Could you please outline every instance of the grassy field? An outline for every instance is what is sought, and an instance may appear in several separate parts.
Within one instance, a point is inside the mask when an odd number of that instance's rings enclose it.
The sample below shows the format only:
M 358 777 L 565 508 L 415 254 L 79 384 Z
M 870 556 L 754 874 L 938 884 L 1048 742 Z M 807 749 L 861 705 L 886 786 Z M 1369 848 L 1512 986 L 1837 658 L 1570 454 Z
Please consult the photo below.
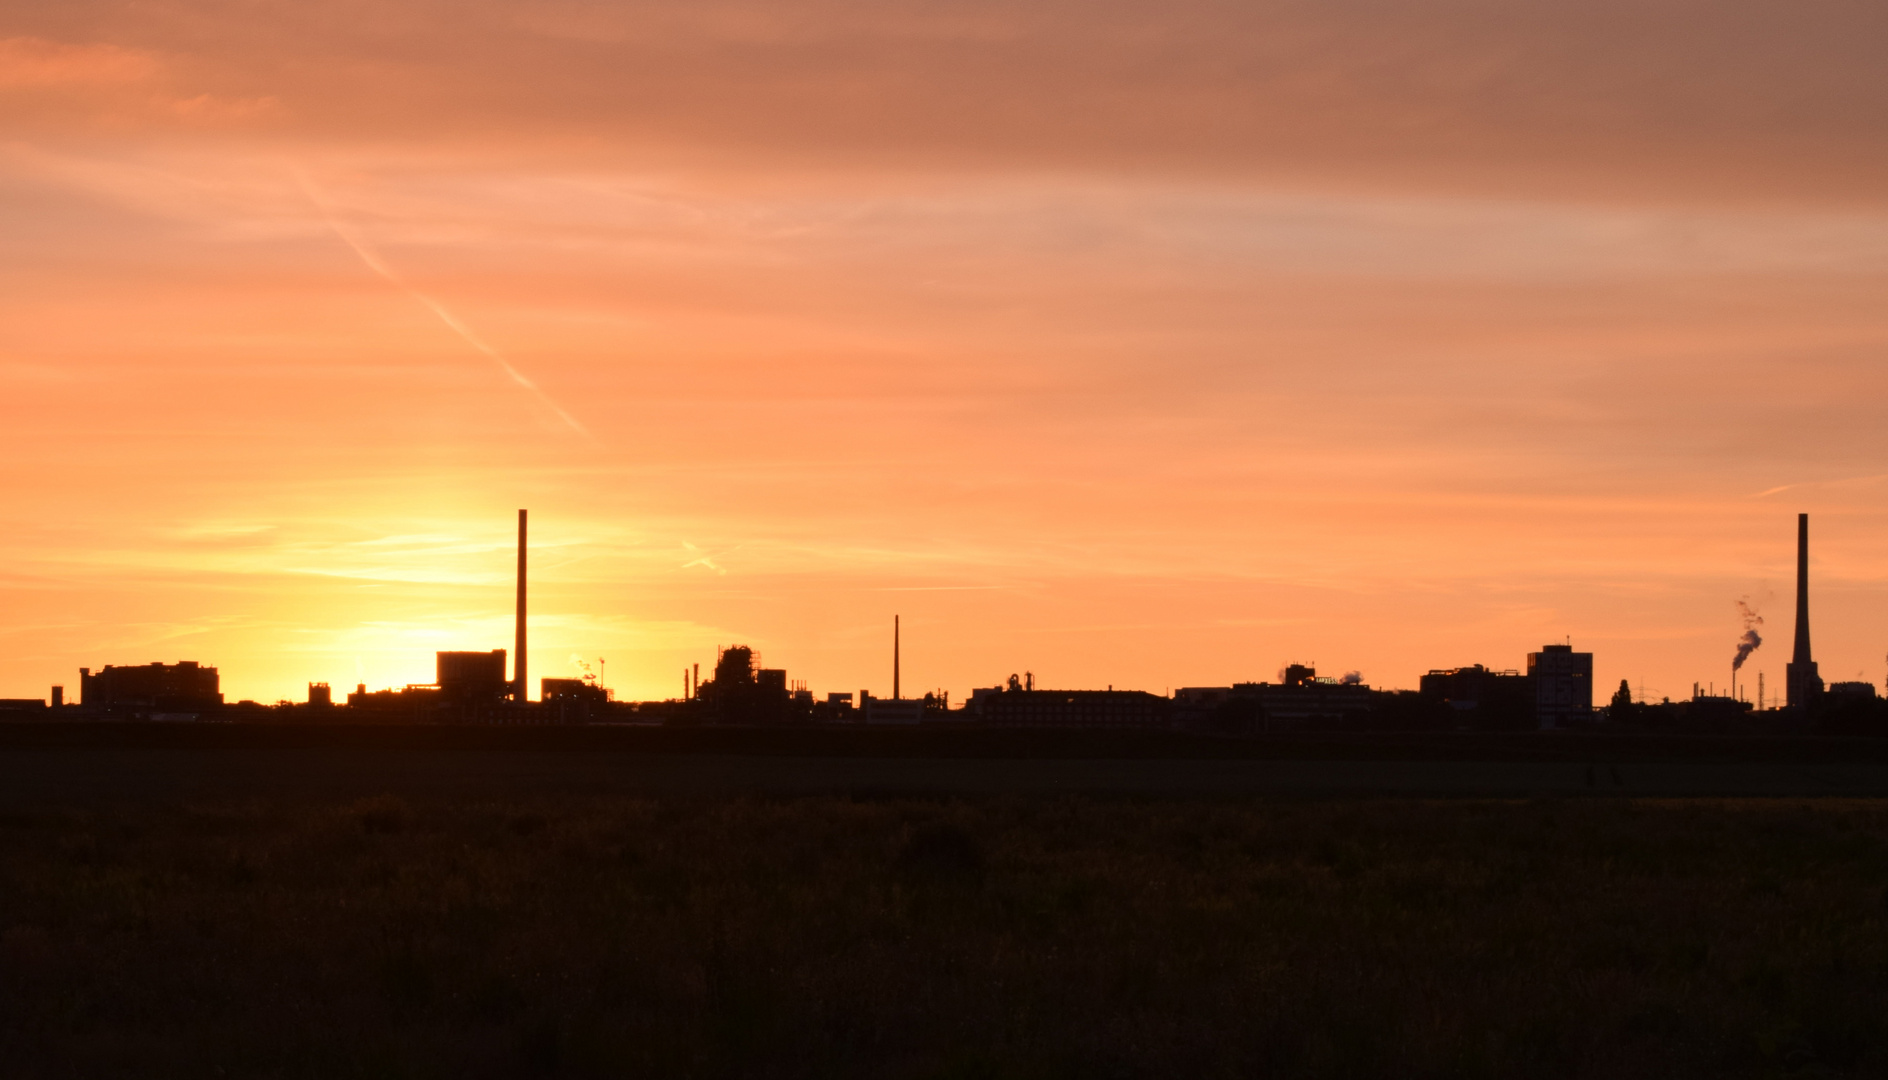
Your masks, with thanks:
M 0 814 L 0 1058 L 8 1075 L 369 1076 L 633 1075 L 978 1077 L 1243 1076 L 1820 1076 L 1888 1074 L 1888 802 L 1871 801 L 1297 801 L 1099 798 L 667 800 L 542 797 L 104 805 Z
M 1547 732 L 1285 732 L 1251 736 L 1220 736 L 1170 730 L 1008 729 L 966 725 L 779 727 L 669 727 L 620 725 L 526 726 L 94 722 L 0 723 L 0 751 L 97 750 L 415 752 L 598 753 L 652 756 L 729 755 L 823 758 L 1088 759 L 1669 762 L 1674 761 L 1888 763 L 1888 738 L 1809 736 L 1691 735 L 1589 731 Z

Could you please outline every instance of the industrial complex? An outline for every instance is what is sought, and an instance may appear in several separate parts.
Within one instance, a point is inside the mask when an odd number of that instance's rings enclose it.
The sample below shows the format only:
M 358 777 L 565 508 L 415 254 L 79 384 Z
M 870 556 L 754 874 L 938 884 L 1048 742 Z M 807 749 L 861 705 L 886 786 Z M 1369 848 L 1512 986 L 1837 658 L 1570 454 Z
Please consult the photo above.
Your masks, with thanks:
M 909 697 L 902 692 L 900 627 L 893 617 L 891 697 L 865 691 L 816 694 L 743 644 L 719 649 L 707 679 L 697 665 L 683 672 L 681 696 L 661 701 L 621 702 L 595 678 L 542 678 L 532 701 L 527 673 L 527 511 L 519 510 L 514 649 L 437 652 L 434 682 L 371 690 L 363 684 L 338 699 L 328 683 L 310 683 L 305 702 L 225 702 L 217 669 L 194 661 L 80 669 L 76 700 L 55 685 L 46 699 L 0 699 L 0 720 L 214 721 L 465 725 L 638 724 L 759 726 L 955 724 L 1002 728 L 1167 729 L 1234 735 L 1292 731 L 1656 729 L 1678 731 L 1888 731 L 1888 706 L 1868 682 L 1839 682 L 1825 687 L 1812 654 L 1809 629 L 1808 514 L 1799 515 L 1794 646 L 1782 701 L 1767 701 L 1760 677 L 1757 696 L 1698 692 L 1686 700 L 1636 701 L 1626 684 L 1596 706 L 1593 653 L 1576 651 L 1571 642 L 1545 645 L 1526 655 L 1525 669 L 1472 665 L 1430 670 L 1414 691 L 1372 689 L 1354 672 L 1332 679 L 1303 664 L 1289 664 L 1271 681 L 1181 687 L 1166 695 L 1127 689 L 1038 689 L 1032 673 L 1015 674 L 954 704 L 944 691 Z M 1752 633 L 1733 664 L 1733 672 L 1759 640 Z

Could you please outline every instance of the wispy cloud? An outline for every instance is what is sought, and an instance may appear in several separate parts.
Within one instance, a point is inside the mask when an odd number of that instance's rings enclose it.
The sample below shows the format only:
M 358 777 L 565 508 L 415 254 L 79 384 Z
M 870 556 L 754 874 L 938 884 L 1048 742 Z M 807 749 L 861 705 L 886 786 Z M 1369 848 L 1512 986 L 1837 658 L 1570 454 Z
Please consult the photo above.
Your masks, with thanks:
M 1790 490 L 1847 486 L 1856 486 L 1888 480 L 1888 473 L 1885 473 L 1818 481 L 1807 481 L 1773 487 L 1749 496 L 1754 499 L 1764 498 Z
M 589 430 L 532 380 L 522 373 L 497 349 L 487 342 L 440 302 L 415 288 L 391 268 L 372 246 L 342 217 L 324 191 L 301 169 L 291 166 L 291 172 L 332 229 L 360 258 L 369 268 L 389 283 L 405 292 L 431 311 L 450 329 L 475 350 L 492 360 L 512 382 L 532 395 L 572 431 L 588 440 L 595 441 Z
M 719 565 L 715 560 L 717 554 L 707 552 L 687 541 L 683 541 L 683 546 L 688 553 L 697 557 L 681 564 L 681 569 L 687 569 L 699 566 L 712 571 L 718 575 L 727 575 L 727 570 Z

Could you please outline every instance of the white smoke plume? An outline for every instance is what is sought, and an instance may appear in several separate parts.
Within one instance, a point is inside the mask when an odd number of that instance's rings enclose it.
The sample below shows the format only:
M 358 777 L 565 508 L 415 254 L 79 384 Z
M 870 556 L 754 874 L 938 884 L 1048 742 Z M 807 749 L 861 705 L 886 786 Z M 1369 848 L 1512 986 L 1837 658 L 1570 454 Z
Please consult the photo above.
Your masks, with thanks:
M 586 439 L 595 440 L 589 430 L 560 406 L 534 382 L 517 369 L 495 348 L 481 338 L 442 304 L 412 286 L 393 270 L 378 254 L 337 212 L 323 190 L 298 168 L 290 167 L 296 179 L 329 226 L 360 258 L 375 273 L 428 308 L 450 329 L 471 347 L 492 360 L 513 383 L 531 394 L 574 432 Z
M 1361 671 L 1353 670 L 1344 674 L 1339 681 L 1341 685 L 1352 686 L 1362 684 L 1362 680 Z
M 1738 640 L 1732 669 L 1734 673 L 1741 668 L 1751 653 L 1761 646 L 1762 638 L 1757 629 L 1765 623 L 1763 619 L 1747 602 L 1747 598 L 1738 600 L 1736 604 L 1745 630 Z

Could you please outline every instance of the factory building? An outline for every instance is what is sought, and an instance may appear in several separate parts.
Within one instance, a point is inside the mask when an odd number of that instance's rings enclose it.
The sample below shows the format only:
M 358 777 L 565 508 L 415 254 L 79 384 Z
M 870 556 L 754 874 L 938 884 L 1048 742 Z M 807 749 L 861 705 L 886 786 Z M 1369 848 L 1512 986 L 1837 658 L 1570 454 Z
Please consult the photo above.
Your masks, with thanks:
M 719 651 L 713 676 L 696 687 L 695 696 L 707 722 L 725 724 L 773 724 L 787 722 L 794 714 L 794 699 L 788 688 L 786 670 L 758 668 L 759 658 L 750 646 L 734 645 Z
M 1040 690 L 1020 688 L 1012 682 L 1012 686 L 974 690 L 966 706 L 974 720 L 997 727 L 1021 727 L 1158 728 L 1168 726 L 1168 699 L 1141 691 L 1093 690 Z
M 1494 670 L 1478 664 L 1450 669 L 1433 669 L 1420 678 L 1420 696 L 1428 702 L 1445 706 L 1453 711 L 1457 718 L 1455 726 L 1486 730 L 1521 729 L 1538 725 L 1533 685 L 1526 675 L 1514 670 Z
M 436 654 L 436 685 L 442 699 L 455 704 L 489 704 L 509 697 L 514 691 L 513 684 L 506 678 L 506 651 L 501 648 L 484 652 L 468 651 L 441 651 Z
M 1557 729 L 1582 726 L 1593 721 L 1593 653 L 1575 652 L 1570 644 L 1551 644 L 1527 655 L 1527 672 L 1491 669 L 1481 665 L 1432 670 L 1420 678 L 1420 695 L 1426 702 L 1446 706 L 1457 717 L 1455 726 L 1483 730 Z
M 407 722 L 486 723 L 516 719 L 508 707 L 514 686 L 506 677 L 506 650 L 499 649 L 487 651 L 443 651 L 436 653 L 435 680 L 432 684 L 409 684 L 401 688 L 369 692 L 363 684 L 347 697 L 348 708 L 366 714 L 361 718 L 380 723 Z M 311 687 L 311 700 L 318 691 Z
M 1542 729 L 1558 729 L 1584 725 L 1593 719 L 1593 654 L 1573 651 L 1571 644 L 1545 645 L 1541 651 L 1529 653 L 1527 659 L 1527 676 L 1533 684 L 1536 726 Z
M 604 718 L 613 699 L 610 691 L 587 679 L 557 678 L 540 679 L 539 713 L 554 714 L 556 723 L 581 723 Z
M 0 721 L 25 721 L 46 719 L 52 714 L 46 700 L 38 698 L 2 698 L 0 702 Z
M 1314 666 L 1294 663 L 1281 670 L 1278 682 L 1248 682 L 1219 687 L 1183 687 L 1175 692 L 1172 705 L 1173 725 L 1184 729 L 1229 734 L 1320 729 L 1341 730 L 1358 726 L 1373 708 L 1373 691 L 1354 673 L 1341 678 L 1319 677 Z
M 1319 677 L 1312 666 L 1294 663 L 1286 667 L 1279 683 L 1234 684 L 1231 696 L 1232 700 L 1249 699 L 1256 703 L 1262 730 L 1294 730 L 1315 727 L 1346 727 L 1371 710 L 1371 689 L 1356 676 L 1341 678 Z
M 145 718 L 187 717 L 216 710 L 223 704 L 218 669 L 204 666 L 193 660 L 173 664 L 153 663 L 140 666 L 106 666 L 95 672 L 88 668 L 80 669 L 80 705 L 90 714 Z
M 926 701 L 922 699 L 881 698 L 862 690 L 859 695 L 862 704 L 860 719 L 870 725 L 917 725 L 926 718 Z

